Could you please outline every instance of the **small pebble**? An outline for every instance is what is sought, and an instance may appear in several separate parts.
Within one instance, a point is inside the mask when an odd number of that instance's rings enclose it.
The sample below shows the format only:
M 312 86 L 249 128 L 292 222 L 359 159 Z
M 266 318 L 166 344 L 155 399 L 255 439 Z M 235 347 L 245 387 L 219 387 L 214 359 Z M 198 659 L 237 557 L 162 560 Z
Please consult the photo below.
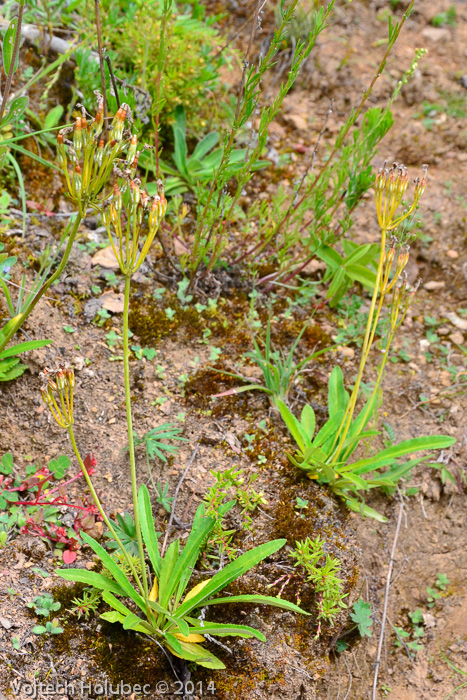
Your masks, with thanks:
M 432 280 L 423 285 L 425 290 L 430 291 L 432 291 L 444 288 L 446 284 L 444 280 L 442 281 L 438 281 Z
M 338 349 L 344 357 L 348 357 L 349 359 L 353 359 L 355 355 L 355 351 L 353 348 L 349 347 L 339 346 Z
M 449 335 L 449 339 L 454 343 L 458 345 L 462 345 L 464 341 L 464 337 L 462 333 L 460 331 L 456 331 Z
M 446 252 L 447 257 L 448 257 L 452 259 L 456 259 L 459 257 L 459 253 L 456 251 L 452 249 L 451 249 Z

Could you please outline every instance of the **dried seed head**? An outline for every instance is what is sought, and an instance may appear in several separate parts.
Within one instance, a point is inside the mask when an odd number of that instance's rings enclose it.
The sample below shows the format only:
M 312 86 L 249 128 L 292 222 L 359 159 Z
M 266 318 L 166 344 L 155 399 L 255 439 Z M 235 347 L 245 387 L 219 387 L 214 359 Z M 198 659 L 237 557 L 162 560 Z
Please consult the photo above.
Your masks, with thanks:
M 46 405 L 49 407 L 53 405 L 53 399 L 52 401 L 51 391 L 49 387 L 42 387 L 41 390 L 42 398 Z
M 133 205 L 135 207 L 137 206 L 141 198 L 141 194 L 139 186 L 132 180 L 130 180 L 130 198 Z
M 58 391 L 62 392 L 66 385 L 66 377 L 64 372 L 62 368 L 61 368 L 57 371 L 56 376 L 56 383 Z
M 116 179 L 114 180 L 113 191 L 113 201 L 114 207 L 116 212 L 120 212 L 122 209 L 123 202 L 122 201 L 122 195 Z
M 75 385 L 75 378 L 74 371 L 69 367 L 65 368 L 65 373 L 67 384 L 70 389 L 74 389 Z
M 137 146 L 137 136 L 133 135 L 131 139 L 130 145 L 128 150 L 127 159 L 126 161 L 127 165 L 131 165 L 135 159 Z
M 76 151 L 78 153 L 80 152 L 82 145 L 82 130 L 81 117 L 76 117 L 73 133 L 73 144 Z

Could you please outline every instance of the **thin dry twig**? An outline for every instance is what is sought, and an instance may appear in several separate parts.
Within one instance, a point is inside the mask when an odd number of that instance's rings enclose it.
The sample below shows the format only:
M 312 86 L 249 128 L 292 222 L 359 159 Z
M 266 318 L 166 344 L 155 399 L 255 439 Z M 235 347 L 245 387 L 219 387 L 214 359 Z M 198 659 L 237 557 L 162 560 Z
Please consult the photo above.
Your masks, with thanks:
M 104 59 L 107 64 L 112 85 L 117 104 L 117 108 L 119 109 L 121 104 L 120 101 L 118 89 L 115 76 L 114 74 L 110 56 L 109 56 L 107 51 L 104 51 Z
M 349 675 L 349 685 L 346 693 L 343 699 L 343 700 L 347 700 L 348 697 L 350 693 L 352 685 L 352 675 L 351 670 L 348 664 L 345 654 L 343 654 L 343 659 L 347 670 Z
M 404 504 L 401 499 L 395 534 L 389 562 L 389 566 L 385 590 L 384 602 L 377 656 L 375 664 L 372 693 L 372 700 L 376 700 L 376 695 L 378 676 L 381 659 L 382 649 L 384 638 L 385 627 L 387 618 L 387 613 L 389 593 L 391 584 L 391 579 L 395 558 L 395 554 L 403 516 L 404 508 Z
M 166 550 L 168 539 L 172 526 L 174 518 L 175 512 L 175 508 L 178 496 L 179 491 L 188 473 L 188 472 L 192 465 L 197 454 L 199 448 L 199 444 L 197 443 L 188 463 L 176 487 L 172 503 L 171 513 L 170 516 L 165 535 L 162 550 L 162 556 L 164 556 Z

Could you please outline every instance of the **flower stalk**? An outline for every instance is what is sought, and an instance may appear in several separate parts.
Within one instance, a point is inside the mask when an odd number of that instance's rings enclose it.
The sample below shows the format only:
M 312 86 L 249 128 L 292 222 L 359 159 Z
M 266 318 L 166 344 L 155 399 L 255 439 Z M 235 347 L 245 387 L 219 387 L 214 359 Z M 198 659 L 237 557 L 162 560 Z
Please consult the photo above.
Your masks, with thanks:
M 375 178 L 375 203 L 377 216 L 381 231 L 381 239 L 380 254 L 376 276 L 376 281 L 371 302 L 356 381 L 341 423 L 334 440 L 334 450 L 331 456 L 331 462 L 341 461 L 341 454 L 351 426 L 366 363 L 373 344 L 383 305 L 389 293 L 393 291 L 390 309 L 390 329 L 383 360 L 379 368 L 376 383 L 372 394 L 372 398 L 378 393 L 392 342 L 399 327 L 404 319 L 415 292 L 408 293 L 406 282 L 402 277 L 409 258 L 409 247 L 405 246 L 398 254 L 394 276 L 390 282 L 390 277 L 396 255 L 397 238 L 392 237 L 388 251 L 386 245 L 389 232 L 395 229 L 414 212 L 426 187 L 427 165 L 423 165 L 423 179 L 416 178 L 413 203 L 403 214 L 396 215 L 407 191 L 409 179 L 407 169 L 401 164 L 395 163 L 388 169 L 386 161 Z M 373 401 L 369 400 L 364 416 L 367 417 L 372 408 Z
M 129 567 L 140 590 L 144 594 L 144 586 L 142 585 L 133 563 L 110 521 L 107 516 L 93 484 L 88 471 L 77 446 L 73 429 L 74 418 L 73 411 L 73 398 L 75 386 L 75 378 L 73 370 L 67 365 L 60 365 L 57 370 L 44 369 L 40 376 L 43 382 L 41 390 L 43 400 L 60 427 L 67 429 L 74 452 L 95 504 L 103 521 L 117 543 Z

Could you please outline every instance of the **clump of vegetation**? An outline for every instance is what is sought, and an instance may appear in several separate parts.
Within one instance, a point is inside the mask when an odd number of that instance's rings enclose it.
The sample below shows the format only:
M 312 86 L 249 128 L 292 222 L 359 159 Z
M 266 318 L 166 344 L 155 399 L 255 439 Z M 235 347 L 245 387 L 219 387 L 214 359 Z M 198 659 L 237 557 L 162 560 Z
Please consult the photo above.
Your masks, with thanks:
M 377 487 L 390 495 L 430 450 L 450 447 L 455 439 L 441 434 L 395 443 L 395 433 L 385 424 L 391 442 L 378 450 L 378 411 L 383 402 L 382 383 L 393 343 L 417 290 L 406 282 L 412 217 L 426 188 L 426 165 L 408 203 L 408 172 L 403 165 L 384 166 L 374 178 L 372 164 L 379 144 L 394 124 L 391 108 L 402 87 L 413 74 L 424 51 L 419 49 L 385 106 L 368 108 L 369 96 L 414 5 L 411 1 L 400 23 L 389 22 L 387 45 L 373 78 L 324 155 L 318 158 L 332 103 L 318 133 L 313 152 L 288 193 L 282 186 L 258 198 L 256 172 L 269 167 L 268 182 L 276 182 L 288 157 L 269 148 L 269 133 L 334 11 L 335 0 L 305 4 L 298 0 L 277 3 L 276 25 L 255 54 L 264 3 L 255 3 L 241 77 L 234 95 L 220 72 L 236 59 L 215 21 L 199 3 L 96 1 L 90 25 L 96 28 L 98 55 L 92 54 L 88 36 L 42 71 L 57 70 L 44 91 L 49 94 L 69 53 L 76 53 L 76 91 L 69 108 L 70 125 L 62 126 L 62 104 L 34 116 L 24 95 L 10 100 L 12 78 L 17 68 L 25 2 L 21 0 L 2 42 L 5 80 L 0 109 L 0 168 L 7 162 L 21 185 L 23 232 L 26 228 L 26 194 L 20 166 L 12 154 L 22 149 L 16 142 L 31 131 L 25 122 L 18 137 L 10 127 L 27 117 L 39 124 L 36 143 L 51 151 L 53 130 L 58 127 L 57 162 L 72 211 L 54 254 L 49 246 L 35 262 L 37 275 L 29 288 L 23 273 L 14 301 L 10 273 L 17 256 L 0 249 L 0 284 L 8 311 L 0 332 L 0 381 L 12 381 L 25 371 L 17 355 L 49 345 L 51 341 L 33 340 L 7 347 L 66 267 L 81 224 L 91 213 L 115 258 L 117 270 L 106 274 L 107 285 L 122 290 L 122 328 L 113 328 L 109 309 L 90 310 L 90 319 L 107 340 L 104 350 L 119 348 L 109 359 L 122 362 L 132 510 L 110 518 L 92 477 L 96 462 L 92 455 L 82 458 L 76 439 L 75 373 L 67 362 L 43 371 L 41 393 L 51 420 L 68 435 L 80 472 L 63 482 L 71 461 L 63 456 L 44 467 L 28 467 L 21 477 L 9 452 L 0 462 L 0 547 L 20 529 L 52 543 L 67 565 L 74 563 L 82 540 L 96 556 L 99 570 L 60 568 L 58 576 L 87 586 L 70 611 L 79 619 L 99 612 L 102 619 L 155 641 L 165 654 L 215 670 L 225 666 L 205 645 L 218 635 L 266 641 L 261 631 L 223 618 L 224 604 L 267 605 L 299 614 L 303 591 L 308 590 L 316 604 L 317 639 L 324 621 L 332 625 L 347 606 L 342 562 L 327 552 L 325 539 L 287 535 L 249 549 L 244 533 L 255 534 L 255 516 L 268 499 L 254 488 L 257 475 L 235 467 L 210 473 L 214 480 L 189 524 L 174 516 L 180 481 L 172 496 L 167 474 L 154 481 L 152 462 L 166 466 L 186 439 L 177 423 L 165 423 L 143 433 L 135 428 L 130 365 L 149 366 L 159 381 L 165 381 L 165 366 L 152 362 L 159 351 L 145 345 L 173 332 L 184 321 L 210 351 L 210 362 L 216 362 L 225 350 L 211 343 L 214 327 L 224 339 L 231 332 L 217 299 L 236 273 L 243 277 L 242 303 L 252 300 L 246 326 L 267 328 L 263 345 L 257 332 L 244 358 L 262 370 L 259 382 L 222 370 L 222 377 L 246 383 L 217 394 L 218 398 L 254 389 L 264 392 L 282 417 L 297 447 L 289 459 L 309 478 L 332 489 L 352 511 L 385 521 L 361 495 Z M 338 364 L 325 379 L 328 384 L 328 418 L 323 425 L 300 391 L 301 413 L 290 396 L 292 387 L 327 346 L 296 359 L 310 325 L 294 319 L 294 341 L 286 353 L 271 343 L 271 322 L 254 307 L 260 291 L 285 289 L 290 298 L 281 305 L 279 320 L 307 314 L 321 284 L 327 285 L 320 304 L 347 314 L 340 340 L 361 341 L 360 360 L 351 391 Z M 254 593 L 229 595 L 241 576 L 268 558 L 287 572 L 268 587 L 281 585 L 277 598 Z M 373 186 L 381 237 L 378 243 L 362 244 L 350 239 L 355 211 Z M 28 12 L 52 31 L 56 21 L 76 31 L 80 20 L 77 2 L 62 10 L 60 1 L 49 6 L 35 4 Z M 164 307 L 160 304 L 165 287 L 146 295 L 133 287 L 152 273 L 151 250 L 158 249 L 157 264 L 167 267 L 162 277 L 177 290 Z M 371 608 L 359 599 L 348 612 L 361 636 L 371 636 Z M 363 316 L 361 300 L 345 301 L 356 282 L 372 295 L 364 326 L 347 322 L 353 314 Z M 304 531 L 310 501 L 293 494 L 286 511 Z M 62 607 L 47 593 L 28 603 L 36 614 L 48 619 Z M 367 400 L 359 407 L 371 352 L 377 347 L 381 356 Z M 71 504 L 66 497 L 66 486 L 83 476 L 89 493 Z M 144 446 L 152 495 L 140 480 L 135 451 Z M 32 629 L 36 635 L 57 635 L 64 631 L 56 617 Z M 447 578 L 439 576 L 434 589 L 427 589 L 429 607 L 446 592 Z M 424 635 L 420 610 L 411 613 L 411 644 Z M 308 264 L 317 258 L 325 271 L 321 280 L 309 279 Z M 60 521 L 64 507 L 78 510 L 71 528 Z M 186 371 L 177 377 L 179 394 L 190 390 Z M 96 239 L 79 246 L 87 254 L 106 244 Z M 253 455 L 254 434 L 245 433 L 241 444 Z M 161 506 L 162 533 L 157 532 L 153 504 Z M 216 622 L 205 619 L 212 605 L 222 606 Z M 454 23 L 452 8 L 433 24 Z M 293 583 L 296 604 L 280 597 Z M 277 562 L 277 553 L 289 542 L 286 564 Z M 81 296 L 100 296 L 101 286 L 94 284 Z M 266 472 L 269 458 L 262 452 L 254 457 Z M 32 202 L 33 210 L 49 216 L 48 205 Z M 87 110 L 94 91 L 98 101 L 94 116 Z M 210 392 L 199 398 L 211 416 Z M 71 337 L 77 327 L 68 323 L 61 326 Z M 11 201 L 1 195 L 0 215 Z M 187 532 L 174 538 L 174 523 Z M 268 314 L 277 299 L 274 291 L 268 302 Z M 37 79 L 33 76 L 21 89 L 25 92 Z M 284 69 L 274 75 L 280 58 Z M 264 418 L 257 425 L 266 434 Z M 408 456 L 424 450 L 423 457 Z
M 178 7 L 170 1 L 128 5 L 125 0 L 117 2 L 103 1 L 101 14 L 103 41 L 121 90 L 123 85 L 127 100 L 134 113 L 138 126 L 149 136 L 154 123 L 156 112 L 160 114 L 160 123 L 166 124 L 173 120 L 173 115 L 177 106 L 183 107 L 189 118 L 192 128 L 199 133 L 214 116 L 213 105 L 219 110 L 218 119 L 223 119 L 222 105 L 226 86 L 220 79 L 220 68 L 233 62 L 234 54 L 230 48 L 223 47 L 220 35 L 215 26 L 218 16 L 207 16 L 206 9 L 197 3 L 190 6 Z M 77 51 L 76 82 L 86 101 L 91 103 L 94 90 L 100 89 L 101 85 L 95 57 L 89 49 L 85 48 Z M 111 109 L 117 108 L 116 100 L 109 95 Z
M 289 574 L 285 574 L 268 587 L 275 586 L 282 582 L 279 597 L 289 584 L 293 583 L 296 588 L 295 593 L 298 605 L 300 604 L 302 587 L 307 584 L 312 584 L 317 597 L 318 619 L 318 625 L 316 635 L 316 640 L 321 634 L 321 621 L 325 620 L 333 624 L 336 617 L 342 609 L 347 608 L 344 600 L 347 594 L 343 593 L 343 580 L 338 576 L 342 563 L 325 552 L 324 542 L 319 536 L 315 539 L 307 538 L 296 543 L 295 549 L 289 555 L 294 561 L 296 570 Z M 301 501 L 300 506 L 306 509 L 306 505 Z

